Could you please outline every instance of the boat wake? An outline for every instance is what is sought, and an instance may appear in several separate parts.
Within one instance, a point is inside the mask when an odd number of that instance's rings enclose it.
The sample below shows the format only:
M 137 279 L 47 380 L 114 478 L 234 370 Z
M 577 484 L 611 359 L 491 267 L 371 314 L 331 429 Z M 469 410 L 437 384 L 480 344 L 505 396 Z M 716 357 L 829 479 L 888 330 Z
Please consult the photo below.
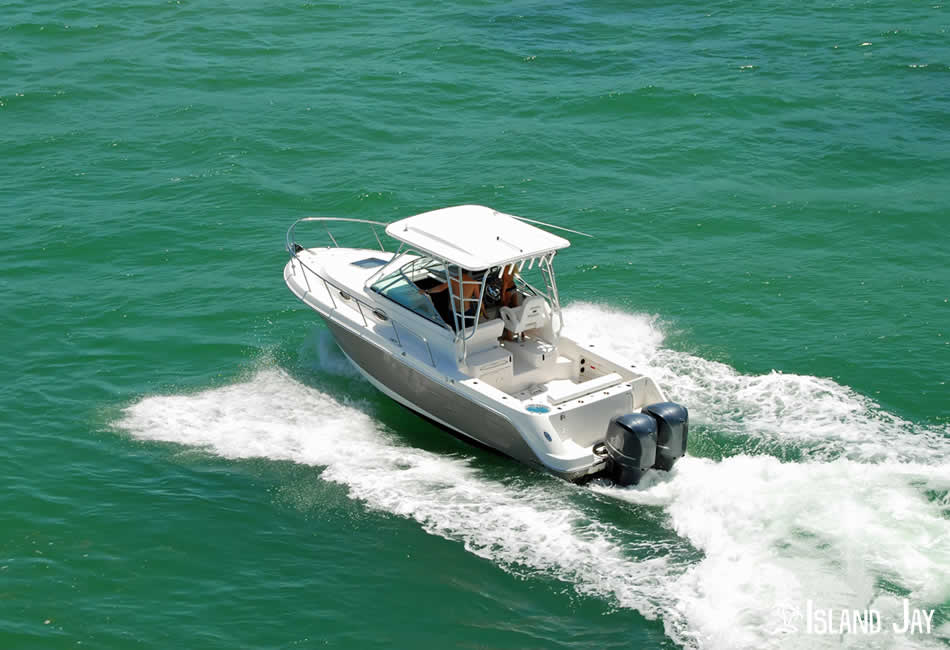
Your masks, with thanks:
M 321 478 L 344 485 L 351 496 L 370 508 L 412 519 L 429 533 L 460 542 L 468 550 L 515 574 L 558 579 L 579 592 L 663 621 L 668 636 L 689 648 L 905 647 L 940 647 L 950 633 L 946 622 L 931 635 L 895 637 L 888 621 L 900 622 L 903 596 L 917 608 L 946 608 L 950 595 L 950 460 L 945 433 L 900 420 L 854 392 L 829 380 L 791 375 L 743 376 L 727 366 L 663 348 L 661 332 L 653 320 L 582 303 L 566 309 L 567 322 L 592 324 L 579 334 L 649 369 L 674 398 L 688 404 L 700 437 L 706 427 L 718 435 L 773 444 L 795 444 L 809 451 L 805 462 L 788 462 L 767 454 L 750 455 L 745 447 L 719 460 L 686 457 L 668 474 L 652 473 L 635 489 L 593 483 L 592 493 L 654 510 L 679 543 L 633 535 L 620 524 L 606 521 L 587 491 L 539 474 L 536 481 L 489 478 L 473 457 L 446 456 L 410 446 L 370 415 L 372 403 L 347 403 L 300 382 L 278 367 L 264 367 L 242 382 L 191 394 L 147 396 L 127 407 L 116 426 L 138 438 L 199 447 L 224 458 L 270 458 L 323 467 Z M 816 608 L 877 608 L 885 624 L 881 635 L 808 635 L 800 614 L 809 599 Z M 818 400 L 828 409 L 793 409 L 805 398 Z M 912 442 L 926 439 L 930 453 L 919 457 Z M 908 444 L 880 446 L 881 432 Z M 331 372 L 340 360 L 327 352 Z
M 565 333 L 572 338 L 608 348 L 653 378 L 666 389 L 671 399 L 688 406 L 691 426 L 707 426 L 718 434 L 745 442 L 744 451 L 780 455 L 787 449 L 806 459 L 829 460 L 841 457 L 867 462 L 886 461 L 936 463 L 950 461 L 950 425 L 931 427 L 916 425 L 884 410 L 872 400 L 830 379 L 774 371 L 764 375 L 743 375 L 730 366 L 662 346 L 664 336 L 656 318 L 624 313 L 605 306 L 587 303 L 576 303 L 565 309 Z M 734 454 L 738 447 L 732 443 L 728 449 Z

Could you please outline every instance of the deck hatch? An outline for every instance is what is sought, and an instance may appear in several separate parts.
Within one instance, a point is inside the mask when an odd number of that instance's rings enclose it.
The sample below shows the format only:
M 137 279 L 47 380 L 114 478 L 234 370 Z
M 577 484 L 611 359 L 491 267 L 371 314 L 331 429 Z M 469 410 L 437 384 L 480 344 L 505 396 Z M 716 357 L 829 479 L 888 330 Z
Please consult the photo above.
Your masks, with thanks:
M 352 262 L 350 264 L 358 267 L 367 269 L 372 268 L 376 268 L 381 266 L 385 266 L 387 263 L 386 261 L 379 258 L 374 257 L 370 257 Z

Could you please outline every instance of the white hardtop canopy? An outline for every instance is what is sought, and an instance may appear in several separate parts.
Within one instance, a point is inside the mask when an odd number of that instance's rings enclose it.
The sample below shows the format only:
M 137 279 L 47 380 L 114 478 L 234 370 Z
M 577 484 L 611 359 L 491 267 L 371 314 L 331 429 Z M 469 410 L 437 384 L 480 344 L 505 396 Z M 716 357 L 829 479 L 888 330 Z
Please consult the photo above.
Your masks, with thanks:
M 393 222 L 386 227 L 386 234 L 418 250 L 466 269 L 476 271 L 544 255 L 569 246 L 568 240 L 526 223 L 513 216 L 480 205 L 464 205 L 434 210 Z

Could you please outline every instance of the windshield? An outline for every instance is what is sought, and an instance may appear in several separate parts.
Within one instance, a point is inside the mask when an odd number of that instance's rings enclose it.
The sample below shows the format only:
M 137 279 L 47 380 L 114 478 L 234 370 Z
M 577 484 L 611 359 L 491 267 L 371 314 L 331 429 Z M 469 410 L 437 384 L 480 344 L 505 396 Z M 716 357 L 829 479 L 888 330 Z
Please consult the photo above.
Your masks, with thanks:
M 371 285 L 372 290 L 426 318 L 444 327 L 446 322 L 424 290 L 444 280 L 444 264 L 429 257 L 406 256 L 409 261 Z

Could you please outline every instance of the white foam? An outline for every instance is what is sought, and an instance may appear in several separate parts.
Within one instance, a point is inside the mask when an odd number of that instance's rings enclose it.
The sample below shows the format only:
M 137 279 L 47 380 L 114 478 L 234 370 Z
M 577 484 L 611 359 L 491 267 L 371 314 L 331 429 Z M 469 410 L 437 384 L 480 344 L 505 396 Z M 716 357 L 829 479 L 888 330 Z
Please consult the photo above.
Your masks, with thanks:
M 539 477 L 526 481 L 498 481 L 485 477 L 469 457 L 444 456 L 408 446 L 372 418 L 367 404 L 341 402 L 268 366 L 242 383 L 186 395 L 148 396 L 128 407 L 117 425 L 139 438 L 197 446 L 227 458 L 261 457 L 324 466 L 323 478 L 346 486 L 351 496 L 369 507 L 416 520 L 425 531 L 460 542 L 470 551 L 512 572 L 546 576 L 570 583 L 578 593 L 596 596 L 651 617 L 662 616 L 667 635 L 688 647 L 718 648 L 885 647 L 930 647 L 939 637 L 804 636 L 776 632 L 782 611 L 803 607 L 807 598 L 820 607 L 878 607 L 886 620 L 899 618 L 898 594 L 907 594 L 918 607 L 934 607 L 950 600 L 950 459 L 942 432 L 899 419 L 853 391 L 828 379 L 774 373 L 760 377 L 743 375 L 728 366 L 662 347 L 663 331 L 655 318 L 627 314 L 596 305 L 578 304 L 566 308 L 567 334 L 613 351 L 655 375 L 672 397 L 689 405 L 693 422 L 728 436 L 766 443 L 799 445 L 811 450 L 810 462 L 781 462 L 772 456 L 739 454 L 720 461 L 687 457 L 670 474 L 650 473 L 638 488 L 593 487 L 604 495 L 658 509 L 674 532 L 703 553 L 699 559 L 655 547 L 603 520 L 574 486 Z M 321 336 L 315 347 L 319 369 L 348 375 L 333 351 Z M 899 439 L 901 451 L 892 453 L 880 447 L 881 436 Z M 929 454 L 907 451 L 923 439 Z
M 745 451 L 774 452 L 783 447 L 793 447 L 806 458 L 826 460 L 842 457 L 866 461 L 910 461 L 926 463 L 950 462 L 950 427 L 927 427 L 914 424 L 884 410 L 872 400 L 827 378 L 774 372 L 764 375 L 744 375 L 725 364 L 662 347 L 663 335 L 656 317 L 630 314 L 607 307 L 588 303 L 575 303 L 565 309 L 565 333 L 575 340 L 596 343 L 595 349 L 605 348 L 655 378 L 672 399 L 688 406 L 692 425 L 707 425 L 722 433 L 748 439 Z
M 623 532 L 594 520 L 570 498 L 575 488 L 552 478 L 525 485 L 515 485 L 484 479 L 468 458 L 439 455 L 402 444 L 357 406 L 341 403 L 318 390 L 299 383 L 277 368 L 259 370 L 247 381 L 187 395 L 148 396 L 128 407 L 117 425 L 139 439 L 171 442 L 202 448 L 227 458 L 263 457 L 326 467 L 321 478 L 346 485 L 351 496 L 369 507 L 413 519 L 430 533 L 462 542 L 466 549 L 511 571 L 545 575 L 572 584 L 578 593 L 598 596 L 652 618 L 662 613 L 671 635 L 686 628 L 681 618 L 663 606 L 665 584 L 678 571 L 676 558 L 630 559 L 631 549 L 617 543 Z
M 743 375 L 727 365 L 662 347 L 663 335 L 656 317 L 630 314 L 599 305 L 576 303 L 565 309 L 566 335 L 605 348 L 657 379 L 671 398 L 688 405 L 695 431 L 697 424 L 743 440 L 734 450 L 793 447 L 813 462 L 783 463 L 773 457 L 740 455 L 719 462 L 685 457 L 670 475 L 654 474 L 636 488 L 593 487 L 599 491 L 636 503 L 664 507 L 674 529 L 706 555 L 668 587 L 700 645 L 710 647 L 817 647 L 840 644 L 842 638 L 774 634 L 781 612 L 803 608 L 809 598 L 819 607 L 848 608 L 878 607 L 884 616 L 900 622 L 900 603 L 881 581 L 896 585 L 921 606 L 944 604 L 950 597 L 950 450 L 946 429 L 916 425 L 881 409 L 874 401 L 830 379 L 774 372 L 760 376 Z M 914 647 L 911 639 L 883 636 L 875 641 L 859 636 L 842 639 L 859 647 Z M 937 638 L 915 640 L 923 648 Z
M 946 493 L 950 488 L 950 465 L 865 464 L 843 459 L 827 463 L 783 463 L 769 456 L 738 456 L 719 461 L 686 457 L 667 475 L 655 474 L 650 483 L 636 488 L 592 487 L 596 490 L 633 503 L 663 506 L 675 531 L 705 553 L 705 557 L 666 587 L 703 648 L 789 648 L 839 646 L 841 638 L 807 635 L 802 618 L 795 621 L 798 633 L 779 633 L 785 611 L 803 612 L 810 598 L 816 608 L 878 609 L 887 625 L 880 638 L 859 635 L 844 640 L 856 647 L 925 647 L 936 638 L 909 639 L 888 634 L 890 623 L 902 621 L 901 602 L 881 584 L 882 579 L 899 586 L 916 607 L 935 607 L 950 599 L 950 525 L 946 503 L 928 498 L 927 490 Z

